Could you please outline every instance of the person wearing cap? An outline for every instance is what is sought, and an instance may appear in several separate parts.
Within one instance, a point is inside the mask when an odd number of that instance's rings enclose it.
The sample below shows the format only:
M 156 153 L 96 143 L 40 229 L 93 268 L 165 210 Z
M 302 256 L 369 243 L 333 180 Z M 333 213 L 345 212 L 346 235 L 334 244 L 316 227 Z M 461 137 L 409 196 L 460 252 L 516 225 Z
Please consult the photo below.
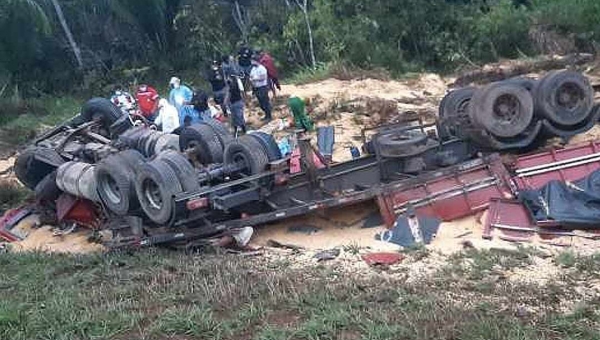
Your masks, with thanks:
M 254 92 L 258 100 L 259 105 L 265 114 L 265 117 L 261 120 L 266 121 L 270 121 L 272 118 L 271 105 L 269 97 L 269 82 L 268 75 L 267 71 L 265 67 L 259 63 L 259 58 L 256 54 L 252 60 L 252 69 L 250 72 L 250 80 L 252 84 Z
M 143 116 L 151 121 L 153 119 L 158 110 L 159 97 L 158 93 L 153 87 L 143 84 L 138 87 L 136 94 L 136 101 L 137 99 L 139 109 L 142 115 Z
M 227 104 L 227 98 L 228 92 L 226 80 L 223 70 L 221 66 L 217 61 L 213 61 L 212 65 L 209 70 L 207 78 L 212 87 L 213 95 L 214 99 L 216 103 L 222 110 L 224 115 L 227 116 L 228 115 Z
M 161 127 L 162 132 L 171 133 L 180 127 L 180 123 L 179 114 L 176 108 L 167 101 L 167 100 L 163 98 L 158 101 L 157 108 L 158 106 L 158 112 L 154 124 Z
M 274 61 L 272 57 L 268 52 L 261 50 L 258 51 L 259 58 L 259 62 L 266 68 L 269 80 L 269 85 L 274 96 L 276 95 L 276 89 L 281 91 L 281 88 L 278 77 L 278 71 L 275 65 Z
M 183 115 L 183 110 L 185 106 L 190 104 L 193 96 L 193 91 L 187 86 L 181 84 L 181 80 L 176 77 L 172 77 L 169 83 L 171 90 L 169 96 L 169 103 L 177 108 L 180 115 Z

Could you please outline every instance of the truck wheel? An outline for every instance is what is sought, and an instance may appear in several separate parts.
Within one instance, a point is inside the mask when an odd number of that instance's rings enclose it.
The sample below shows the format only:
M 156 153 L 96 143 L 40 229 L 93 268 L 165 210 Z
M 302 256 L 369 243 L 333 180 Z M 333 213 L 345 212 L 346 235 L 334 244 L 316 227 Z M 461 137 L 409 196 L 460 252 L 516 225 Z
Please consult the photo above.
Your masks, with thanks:
M 534 90 L 538 82 L 534 79 L 523 77 L 516 77 L 503 81 L 504 85 L 505 84 L 517 85 L 522 87 L 533 93 Z
M 381 156 L 386 157 L 401 157 L 412 156 L 423 152 L 427 144 L 428 138 L 426 134 L 420 131 L 399 131 L 387 133 L 377 136 L 376 139 L 379 150 Z
M 39 201 L 53 202 L 59 197 L 62 191 L 57 187 L 56 181 L 57 171 L 55 170 L 42 179 L 36 186 L 34 190 L 36 200 Z
M 109 129 L 109 127 L 125 114 L 122 111 L 108 99 L 104 98 L 93 98 L 86 102 L 82 108 L 81 117 L 87 122 L 94 120 L 101 120 L 105 128 Z
M 268 157 L 269 162 L 270 162 L 282 159 L 282 155 L 280 150 L 275 140 L 272 135 L 258 131 L 247 134 L 251 136 L 260 143 L 266 153 Z
M 59 166 L 65 162 L 61 156 L 53 149 L 38 147 L 33 147 L 27 149 L 19 155 L 15 162 L 14 169 L 17 178 L 27 187 L 34 190 L 37 185 L 41 181 L 52 172 L 56 170 Z
M 135 183 L 136 192 L 142 209 L 150 220 L 159 225 L 165 225 L 173 218 L 175 210 L 175 203 L 172 197 L 184 191 L 177 177 L 176 173 L 166 164 L 160 161 L 153 161 L 143 166 L 138 172 Z
M 486 130 L 493 135 L 500 137 L 514 137 L 524 132 L 533 120 L 533 99 L 531 94 L 523 87 L 512 84 L 507 84 L 502 82 L 498 82 L 476 91 L 469 106 L 469 114 L 472 122 L 478 127 Z
M 127 215 L 131 211 L 139 207 L 135 189 L 136 170 L 145 163 L 144 157 L 137 150 L 126 150 L 110 156 L 101 162 L 96 169 L 96 178 L 98 194 L 100 198 L 107 208 L 114 213 L 121 216 Z
M 205 124 L 195 124 L 182 129 L 180 136 L 180 150 L 190 152 L 190 156 L 193 160 L 197 160 L 201 164 L 205 165 L 223 162 L 223 149 L 217 135 L 211 127 Z
M 223 149 L 234 139 L 233 136 L 227 128 L 220 122 L 214 119 L 209 119 L 204 121 L 203 120 L 202 124 L 205 124 L 211 127 L 217 136 L 220 142 Z
M 163 162 L 169 166 L 176 174 L 185 192 L 191 192 L 199 190 L 200 186 L 198 182 L 197 174 L 193 166 L 185 156 L 178 152 L 170 150 L 161 153 L 157 156 L 156 160 Z
M 247 175 L 254 175 L 263 172 L 266 168 L 269 162 L 267 154 L 260 143 L 254 138 L 249 135 L 245 135 L 230 143 L 226 148 L 224 154 L 224 163 L 228 166 L 233 166 L 238 164 L 244 167 L 243 173 Z
M 461 137 L 461 127 L 469 124 L 469 119 L 468 110 L 471 99 L 476 90 L 476 87 L 466 87 L 448 93 L 441 101 L 439 109 L 439 116 L 438 133 L 439 137 L 445 139 L 449 137 Z
M 174 134 L 162 134 L 158 139 L 154 147 L 154 153 L 155 155 L 159 154 L 164 151 L 169 150 L 180 151 L 179 136 Z
M 551 72 L 542 79 L 535 88 L 534 93 L 536 108 L 536 113 L 544 117 L 557 124 L 567 126 L 575 125 L 587 119 L 593 108 L 594 91 L 588 79 L 580 73 L 572 71 L 557 71 Z

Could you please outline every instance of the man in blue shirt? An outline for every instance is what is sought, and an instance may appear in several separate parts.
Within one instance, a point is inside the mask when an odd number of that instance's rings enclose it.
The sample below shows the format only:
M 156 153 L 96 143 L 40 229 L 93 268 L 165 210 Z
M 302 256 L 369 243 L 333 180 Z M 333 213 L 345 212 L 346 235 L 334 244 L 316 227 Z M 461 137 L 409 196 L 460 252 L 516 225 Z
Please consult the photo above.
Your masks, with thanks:
M 180 79 L 176 77 L 172 77 L 169 84 L 171 89 L 169 96 L 169 103 L 176 107 L 180 115 L 182 114 L 182 110 L 185 106 L 190 104 L 192 100 L 193 95 L 193 91 L 188 87 L 186 85 L 182 85 Z

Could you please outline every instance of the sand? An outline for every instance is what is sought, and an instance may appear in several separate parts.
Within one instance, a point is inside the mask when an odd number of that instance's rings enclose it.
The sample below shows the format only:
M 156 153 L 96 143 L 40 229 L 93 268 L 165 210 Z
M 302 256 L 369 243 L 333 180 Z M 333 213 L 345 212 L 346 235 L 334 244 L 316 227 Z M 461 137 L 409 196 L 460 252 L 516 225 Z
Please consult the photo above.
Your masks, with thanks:
M 88 241 L 91 234 L 91 230 L 81 230 L 66 235 L 58 236 L 54 235 L 54 228 L 50 226 L 45 226 L 31 231 L 29 235 L 25 240 L 11 244 L 11 250 L 19 252 L 26 251 L 36 251 L 58 253 L 86 253 L 101 252 L 106 250 L 104 246 Z

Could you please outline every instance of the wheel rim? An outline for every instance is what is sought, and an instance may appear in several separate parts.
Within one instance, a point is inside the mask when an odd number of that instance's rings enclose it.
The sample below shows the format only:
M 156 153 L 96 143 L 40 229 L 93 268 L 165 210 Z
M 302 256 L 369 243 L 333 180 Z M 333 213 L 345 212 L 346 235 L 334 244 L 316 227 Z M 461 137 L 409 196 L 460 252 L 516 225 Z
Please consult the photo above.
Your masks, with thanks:
M 236 153 L 233 157 L 233 163 L 235 164 L 239 164 L 243 165 L 244 169 L 244 173 L 249 176 L 252 172 L 252 170 L 247 158 L 243 153 Z
M 122 200 L 122 194 L 119 187 L 117 183 L 112 176 L 103 176 L 99 183 L 101 191 L 105 193 L 106 197 L 111 203 L 115 204 L 119 204 Z
M 574 110 L 581 106 L 581 105 L 585 99 L 585 94 L 581 87 L 574 83 L 564 83 L 557 89 L 555 97 L 554 104 L 558 107 L 564 108 L 570 111 Z
M 494 103 L 493 110 L 493 115 L 496 122 L 505 125 L 512 125 L 518 121 L 520 114 L 521 109 L 521 105 L 519 101 L 514 95 L 505 94 L 498 97 Z
M 163 207 L 163 199 L 161 194 L 160 187 L 156 183 L 156 182 L 151 179 L 145 179 L 142 184 L 143 197 L 152 209 L 159 210 Z

